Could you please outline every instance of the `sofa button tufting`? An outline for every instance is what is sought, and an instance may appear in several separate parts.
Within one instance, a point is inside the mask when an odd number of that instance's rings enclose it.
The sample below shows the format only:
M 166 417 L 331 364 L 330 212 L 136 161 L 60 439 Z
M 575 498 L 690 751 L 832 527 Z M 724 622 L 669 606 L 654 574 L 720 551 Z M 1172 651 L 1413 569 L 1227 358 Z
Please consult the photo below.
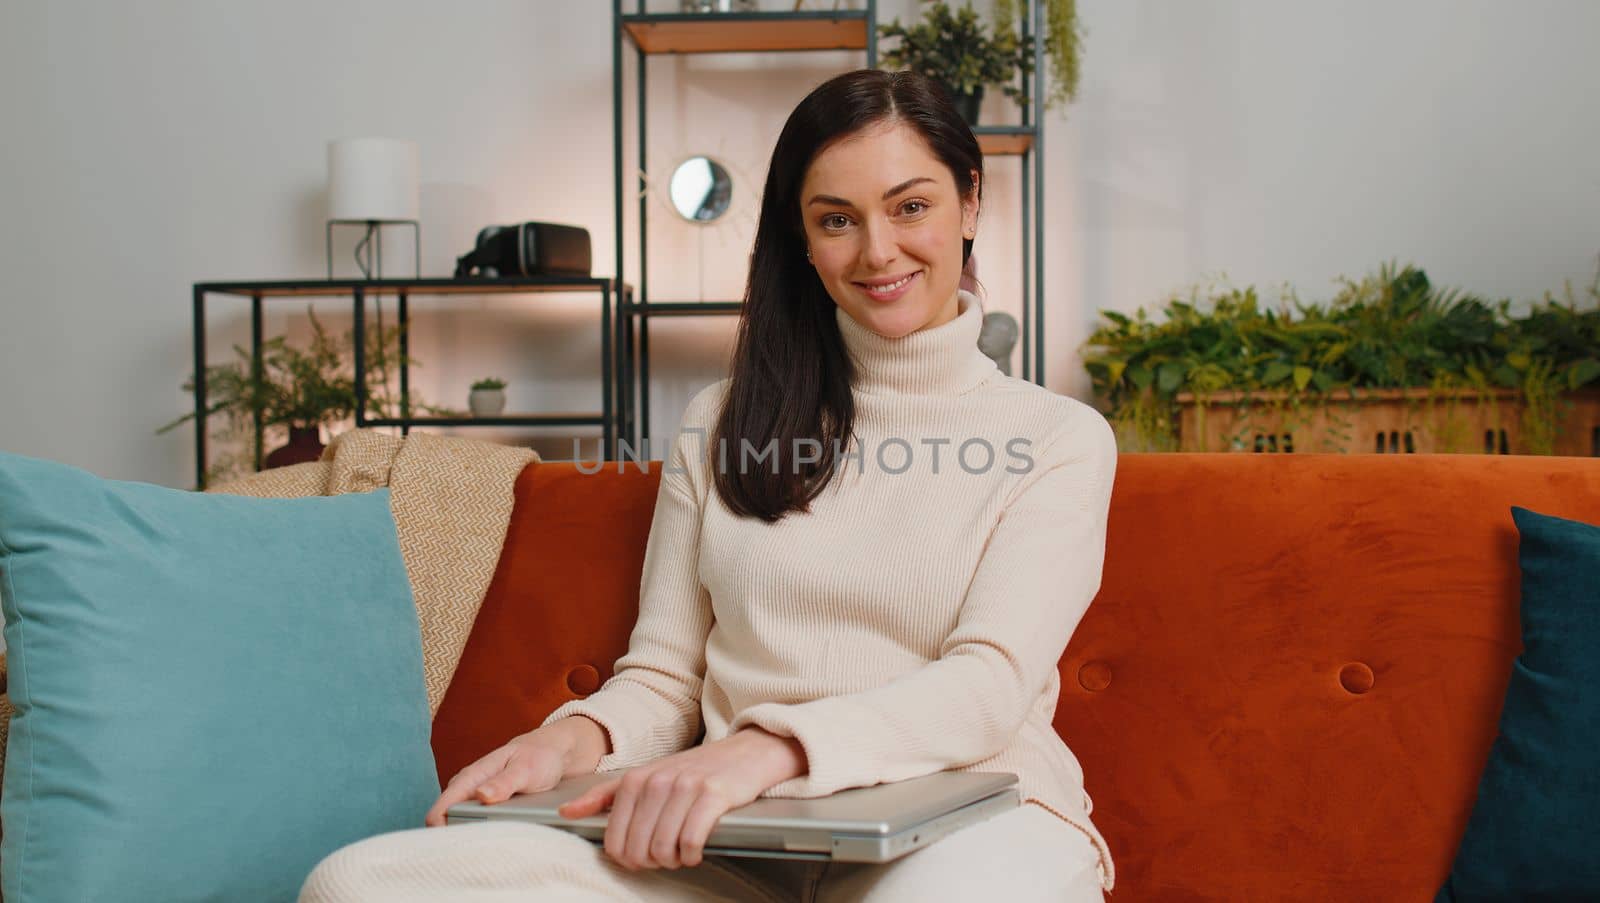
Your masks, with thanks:
M 585 664 L 574 667 L 567 674 L 566 682 L 570 691 L 582 698 L 595 692 L 600 686 L 600 678 L 598 670 L 593 666 Z
M 1092 692 L 1096 692 L 1106 689 L 1111 681 L 1111 668 L 1106 662 L 1096 660 L 1087 662 L 1081 666 L 1078 672 L 1078 680 L 1081 687 Z
M 1344 689 L 1353 694 L 1358 695 L 1366 693 L 1374 685 L 1374 675 L 1370 667 L 1363 663 L 1353 662 L 1344 666 L 1339 673 L 1339 680 Z

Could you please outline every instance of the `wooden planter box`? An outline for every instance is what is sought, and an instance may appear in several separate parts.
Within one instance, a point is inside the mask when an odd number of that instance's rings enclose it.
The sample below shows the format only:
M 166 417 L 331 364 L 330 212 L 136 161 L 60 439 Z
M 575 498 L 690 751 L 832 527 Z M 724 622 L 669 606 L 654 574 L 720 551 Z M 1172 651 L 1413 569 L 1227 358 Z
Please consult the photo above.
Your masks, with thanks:
M 1347 391 L 1331 392 L 1325 405 L 1303 401 L 1298 410 L 1286 406 L 1287 393 L 1214 392 L 1203 405 L 1192 393 L 1179 394 L 1178 438 L 1180 451 L 1311 452 L 1358 453 L 1457 453 L 1532 454 L 1523 432 L 1524 401 L 1515 390 L 1497 390 L 1484 400 L 1475 392 L 1440 393 L 1430 402 L 1428 389 L 1363 390 L 1356 399 Z M 1558 397 L 1554 454 L 1568 456 L 1600 456 L 1600 390 L 1588 389 Z

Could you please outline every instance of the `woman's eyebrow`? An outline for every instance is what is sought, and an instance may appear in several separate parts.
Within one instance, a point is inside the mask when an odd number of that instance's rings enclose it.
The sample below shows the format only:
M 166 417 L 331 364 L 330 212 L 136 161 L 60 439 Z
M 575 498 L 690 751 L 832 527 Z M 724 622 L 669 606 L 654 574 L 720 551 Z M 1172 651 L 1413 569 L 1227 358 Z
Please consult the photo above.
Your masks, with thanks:
M 915 177 L 888 190 L 882 196 L 882 200 L 887 200 L 904 191 L 918 184 L 925 182 L 931 182 L 936 181 L 929 177 Z M 820 203 L 841 206 L 854 206 L 850 201 L 835 196 L 819 194 L 814 196 L 807 202 L 808 206 Z

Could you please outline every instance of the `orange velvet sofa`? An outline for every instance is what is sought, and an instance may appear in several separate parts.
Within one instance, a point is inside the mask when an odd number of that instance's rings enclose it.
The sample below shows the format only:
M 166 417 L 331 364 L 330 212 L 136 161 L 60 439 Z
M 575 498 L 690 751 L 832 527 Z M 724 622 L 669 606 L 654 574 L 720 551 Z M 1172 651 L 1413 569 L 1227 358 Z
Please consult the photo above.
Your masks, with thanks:
M 1600 459 L 1432 455 L 1128 454 L 1121 458 L 1111 505 L 1103 587 L 1059 663 L 1063 688 L 1054 724 L 1084 765 L 1096 821 L 1112 845 L 1119 873 L 1113 900 L 1430 901 L 1450 868 L 1494 734 L 1512 660 L 1519 651 L 1517 538 L 1509 507 L 1600 523 Z M 660 467 L 585 475 L 568 463 L 531 464 L 518 480 L 516 506 L 499 567 L 433 729 L 441 778 L 537 722 L 562 702 L 595 691 L 624 650 L 636 613 L 643 557 Z

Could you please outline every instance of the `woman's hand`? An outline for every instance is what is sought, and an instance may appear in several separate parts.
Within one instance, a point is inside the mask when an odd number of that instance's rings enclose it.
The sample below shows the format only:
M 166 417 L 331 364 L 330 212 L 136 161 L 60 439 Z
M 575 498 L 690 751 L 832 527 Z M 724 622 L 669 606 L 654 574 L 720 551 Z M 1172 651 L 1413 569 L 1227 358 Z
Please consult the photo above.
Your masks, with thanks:
M 755 800 L 762 792 L 783 781 L 806 773 L 806 759 L 798 742 L 751 727 L 721 740 L 653 761 L 600 784 L 562 806 L 559 811 L 565 818 L 582 818 L 611 807 L 603 844 L 610 857 L 630 870 L 660 867 L 671 869 L 699 865 L 707 837 L 723 814 Z
M 571 716 L 517 737 L 462 770 L 452 778 L 424 819 L 428 827 L 444 826 L 447 808 L 473 797 L 486 804 L 501 802 L 514 794 L 540 792 L 555 787 L 562 778 L 593 773 L 600 760 L 609 750 L 609 740 L 604 729 L 597 723 L 583 716 Z

